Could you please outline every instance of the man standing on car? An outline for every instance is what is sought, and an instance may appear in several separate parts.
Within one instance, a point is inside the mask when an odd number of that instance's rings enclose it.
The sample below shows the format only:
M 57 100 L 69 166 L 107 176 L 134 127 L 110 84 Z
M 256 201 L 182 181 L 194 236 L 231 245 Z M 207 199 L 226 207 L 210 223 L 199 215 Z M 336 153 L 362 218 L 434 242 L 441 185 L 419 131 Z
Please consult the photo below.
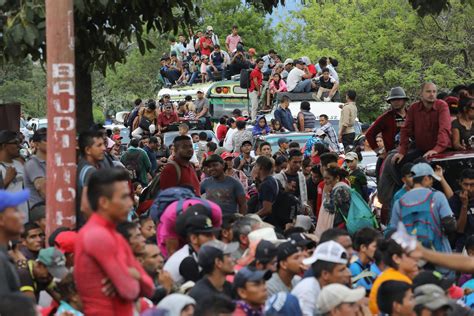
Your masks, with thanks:
M 434 83 L 428 82 L 422 84 L 421 88 L 420 101 L 413 103 L 408 109 L 405 123 L 400 132 L 400 145 L 399 152 L 393 156 L 392 162 L 400 163 L 405 157 L 405 161 L 410 161 L 422 155 L 426 158 L 443 152 L 451 146 L 451 119 L 448 106 L 445 101 L 437 99 L 437 88 Z M 414 139 L 414 150 L 409 152 L 410 139 Z
M 355 137 L 355 131 L 354 127 L 357 116 L 356 97 L 356 92 L 353 90 L 348 90 L 346 96 L 346 104 L 343 105 L 341 112 L 340 120 L 339 137 L 338 141 L 343 143 L 345 150 L 348 146 L 353 145 Z
M 251 119 L 255 121 L 256 117 L 258 108 L 259 98 L 261 97 L 262 89 L 263 74 L 262 74 L 261 70 L 264 64 L 263 59 L 259 58 L 256 63 L 255 67 L 250 74 L 250 79 L 249 96 L 251 104 Z
M 285 129 L 289 131 L 294 132 L 296 129 L 296 125 L 295 123 L 290 108 L 289 110 L 290 98 L 287 96 L 283 96 L 280 102 L 280 106 L 275 110 L 274 115 L 275 120 L 278 120 Z
M 385 152 L 387 153 L 396 148 L 396 138 L 405 122 L 406 112 L 405 106 L 408 99 L 402 87 L 395 87 L 391 89 L 389 97 L 385 100 L 391 105 L 391 108 L 376 119 L 376 120 L 369 128 L 366 133 L 366 138 L 370 146 L 374 150 L 378 148 L 376 140 L 377 135 L 381 132 L 383 140 Z

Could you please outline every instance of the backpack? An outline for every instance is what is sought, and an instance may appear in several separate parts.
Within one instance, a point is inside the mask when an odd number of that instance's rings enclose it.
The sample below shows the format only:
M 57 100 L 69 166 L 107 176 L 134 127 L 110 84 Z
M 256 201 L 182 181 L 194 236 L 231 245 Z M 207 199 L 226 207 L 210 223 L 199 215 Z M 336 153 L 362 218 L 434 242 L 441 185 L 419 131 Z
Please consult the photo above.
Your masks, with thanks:
M 440 229 L 441 225 L 433 209 L 434 204 L 433 199 L 434 192 L 430 192 L 421 202 L 414 204 L 407 204 L 402 196 L 398 201 L 400 209 L 399 219 L 405 226 L 409 234 L 417 237 L 418 241 L 422 243 L 424 247 L 437 250 L 438 251 L 443 251 L 442 239 L 443 235 Z
M 140 214 L 146 212 L 151 206 L 154 201 L 158 195 L 160 191 L 160 179 L 161 173 L 158 173 L 152 180 L 148 185 L 148 186 L 144 188 L 140 196 L 139 200 L 139 204 L 136 212 Z M 181 177 L 181 169 L 179 165 L 175 161 L 169 160 L 167 164 L 171 164 L 175 167 L 177 174 L 177 180 L 179 184 Z
M 347 217 L 338 209 L 345 222 L 347 231 L 352 235 L 361 229 L 367 227 L 378 228 L 378 224 L 376 219 L 368 204 L 358 192 L 354 189 L 350 187 L 351 201 Z
M 252 70 L 253 69 L 242 69 L 240 73 L 240 87 L 243 89 L 249 89 L 250 87 L 250 74 Z
M 278 191 L 276 199 L 272 206 L 272 210 L 271 214 L 266 217 L 265 221 L 275 226 L 275 228 L 280 232 L 284 232 L 286 224 L 292 222 L 296 217 L 298 213 L 300 205 L 300 201 L 297 197 L 290 193 L 285 191 L 279 180 L 273 178 L 276 182 Z
M 135 181 L 139 181 L 140 163 L 140 158 L 141 152 L 138 151 L 133 153 L 128 152 L 125 156 L 124 163 L 125 167 L 128 171 L 130 175 L 132 182 Z
M 138 114 L 139 108 L 140 107 L 135 107 L 128 115 L 126 121 L 126 125 L 124 119 L 124 124 L 126 127 L 130 127 L 131 131 L 133 128 L 133 123 Z
M 306 141 L 304 152 L 304 158 L 311 157 L 311 155 L 312 149 L 316 143 L 320 143 L 324 144 L 324 142 L 320 139 L 318 137 L 314 137 L 314 136 L 310 138 Z
M 160 192 L 154 201 L 149 211 L 150 217 L 157 223 L 160 219 L 165 210 L 168 206 L 174 202 L 179 200 L 177 208 L 177 216 L 181 213 L 183 209 L 183 204 L 184 200 L 195 197 L 193 191 L 188 188 L 180 187 L 173 187 L 164 190 Z

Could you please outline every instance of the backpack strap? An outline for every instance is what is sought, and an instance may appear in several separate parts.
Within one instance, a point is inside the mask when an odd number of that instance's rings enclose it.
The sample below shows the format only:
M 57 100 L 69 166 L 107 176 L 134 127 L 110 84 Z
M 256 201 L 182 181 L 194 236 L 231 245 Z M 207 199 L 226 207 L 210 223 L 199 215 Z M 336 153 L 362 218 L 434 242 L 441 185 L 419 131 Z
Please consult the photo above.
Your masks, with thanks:
M 81 171 L 79 177 L 79 185 L 82 187 L 84 187 L 85 178 L 88 171 L 89 170 L 94 167 L 90 166 L 92 165 L 86 165 Z
M 175 167 L 177 175 L 177 182 L 179 183 L 181 179 L 181 168 L 178 163 L 172 160 L 169 160 L 168 163 L 173 165 Z

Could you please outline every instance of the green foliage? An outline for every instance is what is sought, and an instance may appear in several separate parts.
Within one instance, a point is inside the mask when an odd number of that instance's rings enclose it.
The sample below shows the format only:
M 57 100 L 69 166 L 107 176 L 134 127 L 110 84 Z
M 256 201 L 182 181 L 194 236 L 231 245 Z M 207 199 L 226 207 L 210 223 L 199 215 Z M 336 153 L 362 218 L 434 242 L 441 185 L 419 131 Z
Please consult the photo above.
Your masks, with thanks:
M 5 65 L 0 68 L 0 102 L 17 102 L 21 103 L 23 111 L 28 115 L 36 117 L 41 117 L 45 116 L 46 104 L 46 75 L 43 69 L 38 65 L 32 63 L 30 59 L 25 59 L 19 66 L 13 65 Z
M 104 124 L 105 121 L 105 117 L 103 109 L 99 106 L 94 106 L 93 109 L 93 114 L 94 122 L 97 123 Z
M 448 88 L 471 79 L 473 74 L 472 61 L 474 54 L 474 46 L 472 42 L 473 26 L 470 21 L 474 13 L 472 7 L 463 7 L 459 0 L 452 0 L 450 9 L 436 18 L 432 16 L 421 18 L 412 10 L 407 2 L 384 0 L 363 0 L 357 1 L 342 0 L 335 2 L 309 3 L 293 17 L 303 21 L 303 27 L 296 27 L 290 22 L 280 25 L 280 31 L 284 34 L 288 34 L 287 29 L 293 29 L 290 37 L 283 39 L 287 51 L 292 52 L 292 57 L 309 56 L 315 63 L 321 56 L 329 56 L 337 58 L 339 62 L 338 71 L 340 75 L 341 90 L 353 89 L 357 91 L 359 96 L 358 102 L 361 107 L 361 119 L 372 120 L 382 111 L 385 105 L 384 99 L 390 87 L 401 85 L 414 100 L 416 98 L 418 87 L 423 81 L 432 80 L 441 88 Z

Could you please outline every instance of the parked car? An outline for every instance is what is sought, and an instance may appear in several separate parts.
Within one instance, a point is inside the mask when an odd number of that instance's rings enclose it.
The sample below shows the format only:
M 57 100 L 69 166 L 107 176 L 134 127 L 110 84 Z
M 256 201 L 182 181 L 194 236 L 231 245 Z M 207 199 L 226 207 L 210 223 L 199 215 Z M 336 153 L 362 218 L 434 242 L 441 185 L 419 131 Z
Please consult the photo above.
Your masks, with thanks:
M 168 148 L 173 142 L 174 138 L 178 136 L 180 132 L 176 131 L 171 131 L 163 134 L 164 145 L 165 144 Z M 211 141 L 217 144 L 219 143 L 215 134 L 212 130 L 189 130 L 189 135 L 193 133 L 195 133 L 206 132 L 208 136 L 208 139 L 211 139 Z

